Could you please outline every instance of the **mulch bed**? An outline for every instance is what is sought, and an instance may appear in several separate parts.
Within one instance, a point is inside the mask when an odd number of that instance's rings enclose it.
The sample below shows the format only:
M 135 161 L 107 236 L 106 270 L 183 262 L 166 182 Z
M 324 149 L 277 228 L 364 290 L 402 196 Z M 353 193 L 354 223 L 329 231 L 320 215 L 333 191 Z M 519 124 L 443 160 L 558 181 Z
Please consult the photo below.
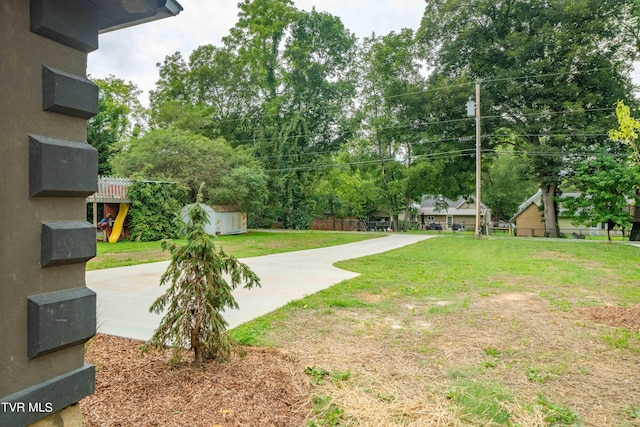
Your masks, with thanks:
M 580 309 L 579 311 L 581 315 L 595 322 L 616 327 L 622 327 L 632 331 L 640 331 L 640 307 L 601 306 L 599 307 L 595 307 Z
M 142 357 L 138 348 L 143 342 L 134 340 L 99 334 L 87 345 L 86 360 L 96 366 L 96 392 L 81 401 L 85 426 L 107 427 L 126 426 L 202 426 L 206 427 L 225 426 L 302 426 L 309 413 L 311 388 L 309 380 L 293 358 L 281 351 L 274 349 L 249 348 L 245 357 L 234 356 L 229 363 L 208 362 L 196 367 L 186 360 L 174 368 L 169 366 L 170 352 L 148 354 Z

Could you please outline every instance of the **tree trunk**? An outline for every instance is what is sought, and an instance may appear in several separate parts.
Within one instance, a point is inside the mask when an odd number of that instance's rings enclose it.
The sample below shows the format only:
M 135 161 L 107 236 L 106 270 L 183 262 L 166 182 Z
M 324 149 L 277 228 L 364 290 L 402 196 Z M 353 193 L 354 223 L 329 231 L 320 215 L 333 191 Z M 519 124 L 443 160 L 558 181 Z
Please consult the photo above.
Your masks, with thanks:
M 190 338 L 190 345 L 194 352 L 194 359 L 195 363 L 200 364 L 204 361 L 204 356 L 202 350 L 202 344 L 199 339 L 200 325 L 200 321 L 201 320 L 197 319 L 195 324 L 191 331 Z
M 634 223 L 633 224 L 632 229 L 630 233 L 630 237 L 629 240 L 632 241 L 640 241 L 640 222 L 636 222 Z
M 640 241 L 640 198 L 636 192 L 636 201 L 633 213 L 632 223 L 632 227 L 629 238 L 630 241 Z
M 403 232 L 404 232 L 408 231 L 409 217 L 410 213 L 410 209 L 411 199 L 407 196 L 405 199 L 404 219 L 403 226 Z
M 546 237 L 555 238 L 559 237 L 558 221 L 557 217 L 555 197 L 558 184 L 554 183 L 541 186 L 542 198 L 544 209 L 545 233 Z

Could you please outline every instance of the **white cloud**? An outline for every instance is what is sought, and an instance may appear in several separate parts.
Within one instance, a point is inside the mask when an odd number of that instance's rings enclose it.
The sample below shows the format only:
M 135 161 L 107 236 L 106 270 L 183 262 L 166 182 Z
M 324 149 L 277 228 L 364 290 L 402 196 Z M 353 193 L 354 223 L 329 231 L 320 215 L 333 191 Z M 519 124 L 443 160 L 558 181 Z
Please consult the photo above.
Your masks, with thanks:
M 179 0 L 184 9 L 178 16 L 134 27 L 100 35 L 99 50 L 89 55 L 88 74 L 95 78 L 105 77 L 112 74 L 127 81 L 132 81 L 145 93 L 154 88 L 158 75 L 156 64 L 162 62 L 166 56 L 179 50 L 185 58 L 198 46 L 210 43 L 220 45 L 222 39 L 235 24 L 237 20 L 237 2 L 233 0 Z M 340 17 L 347 28 L 359 37 L 370 36 L 372 32 L 380 35 L 406 27 L 417 28 L 425 6 L 424 0 L 295 0 L 298 9 L 311 10 L 315 3 L 317 11 L 325 11 Z

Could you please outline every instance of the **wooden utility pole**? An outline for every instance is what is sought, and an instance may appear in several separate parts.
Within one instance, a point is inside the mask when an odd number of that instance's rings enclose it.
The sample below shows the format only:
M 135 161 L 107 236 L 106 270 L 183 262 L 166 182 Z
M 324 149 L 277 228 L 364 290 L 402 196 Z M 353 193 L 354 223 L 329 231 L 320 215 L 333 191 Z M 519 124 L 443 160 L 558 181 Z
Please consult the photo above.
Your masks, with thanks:
M 475 237 L 480 238 L 482 234 L 481 231 L 481 138 L 480 115 L 480 82 L 478 81 L 475 86 L 476 90 L 475 112 L 476 120 L 476 216 Z

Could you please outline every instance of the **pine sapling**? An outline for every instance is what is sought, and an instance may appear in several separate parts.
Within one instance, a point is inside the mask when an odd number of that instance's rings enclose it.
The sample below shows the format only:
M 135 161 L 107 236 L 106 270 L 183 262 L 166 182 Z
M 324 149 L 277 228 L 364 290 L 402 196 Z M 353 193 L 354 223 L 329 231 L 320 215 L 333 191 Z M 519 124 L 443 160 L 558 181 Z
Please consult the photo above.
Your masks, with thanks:
M 150 311 L 156 313 L 166 312 L 152 338 L 142 346 L 143 354 L 152 349 L 161 350 L 170 345 L 173 349 L 172 364 L 179 363 L 184 352 L 192 349 L 195 363 L 200 363 L 207 359 L 223 361 L 230 358 L 232 348 L 235 344 L 227 331 L 228 324 L 221 314 L 226 308 L 239 309 L 238 305 L 231 292 L 241 284 L 248 289 L 260 285 L 260 280 L 249 267 L 215 246 L 214 237 L 205 232 L 205 225 L 210 222 L 202 204 L 202 187 L 196 203 L 189 209 L 186 224 L 186 244 L 180 245 L 170 241 L 162 241 L 162 248 L 171 252 L 171 262 L 161 278 L 160 286 L 170 284 L 168 290 L 151 305 Z

